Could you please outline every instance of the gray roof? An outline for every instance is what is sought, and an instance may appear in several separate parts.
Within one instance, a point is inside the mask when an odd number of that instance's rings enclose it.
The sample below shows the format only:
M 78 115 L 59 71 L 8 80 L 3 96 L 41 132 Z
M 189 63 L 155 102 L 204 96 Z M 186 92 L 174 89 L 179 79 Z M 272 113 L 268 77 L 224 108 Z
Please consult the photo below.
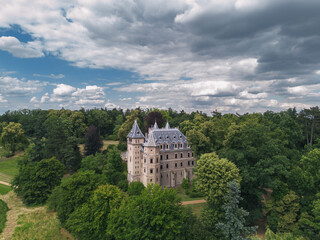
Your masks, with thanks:
M 153 127 L 153 129 L 159 129 L 159 128 L 156 121 L 155 122 L 155 123 Z
M 144 136 L 137 123 L 137 121 L 136 119 L 131 130 L 127 136 L 129 138 L 144 138 Z
M 152 129 L 149 134 L 148 138 L 144 146 L 154 146 L 165 143 L 171 144 L 169 143 L 187 143 L 187 141 L 186 137 L 182 134 L 180 130 L 176 128 L 170 129 L 163 128 L 161 129 Z

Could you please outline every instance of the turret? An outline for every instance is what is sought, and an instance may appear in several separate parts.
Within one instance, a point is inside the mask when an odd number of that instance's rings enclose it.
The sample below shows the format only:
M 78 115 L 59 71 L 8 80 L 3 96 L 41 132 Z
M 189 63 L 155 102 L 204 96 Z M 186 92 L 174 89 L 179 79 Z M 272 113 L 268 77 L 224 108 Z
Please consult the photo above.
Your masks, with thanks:
M 156 139 L 155 138 L 153 130 L 156 128 L 153 128 L 153 129 L 150 133 L 146 142 L 143 146 L 144 146 L 143 159 L 143 172 L 141 178 L 141 182 L 146 186 L 150 183 L 156 183 L 160 184 L 160 163 L 159 146 Z M 156 122 L 155 125 L 156 127 Z
M 145 138 L 137 123 L 136 119 L 131 130 L 127 136 L 127 156 L 128 176 L 128 180 L 129 182 L 136 181 L 140 181 L 140 177 L 142 162 L 142 145 L 144 142 Z

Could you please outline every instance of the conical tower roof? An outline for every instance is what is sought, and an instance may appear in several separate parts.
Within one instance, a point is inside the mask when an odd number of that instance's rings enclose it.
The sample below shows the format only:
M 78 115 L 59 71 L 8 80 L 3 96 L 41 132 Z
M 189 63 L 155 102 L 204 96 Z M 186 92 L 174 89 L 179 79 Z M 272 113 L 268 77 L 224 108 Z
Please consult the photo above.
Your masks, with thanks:
M 168 120 L 165 127 L 165 129 L 170 129 L 170 126 Z
M 145 142 L 144 146 L 152 147 L 150 146 L 157 146 L 155 137 L 153 131 L 151 131 L 148 137 L 148 139 L 146 143 Z
M 136 119 L 131 130 L 127 136 L 127 137 L 132 138 L 144 138 L 144 136 L 137 123 L 137 121 Z
M 153 129 L 159 129 L 159 128 L 156 121 L 155 122 L 155 123 L 153 127 Z

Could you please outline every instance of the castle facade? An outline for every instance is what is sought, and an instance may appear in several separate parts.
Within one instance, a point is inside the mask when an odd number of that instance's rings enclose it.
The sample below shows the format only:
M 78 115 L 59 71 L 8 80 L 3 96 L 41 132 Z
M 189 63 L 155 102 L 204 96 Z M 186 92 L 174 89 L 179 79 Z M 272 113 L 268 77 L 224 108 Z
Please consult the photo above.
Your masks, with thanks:
M 193 179 L 194 175 L 192 171 L 195 165 L 195 159 L 185 137 L 178 128 L 170 128 L 169 123 L 167 123 L 165 128 L 158 128 L 156 121 L 152 128 L 149 131 L 146 138 L 135 121 L 131 130 L 127 137 L 127 155 L 128 177 L 128 182 L 136 181 L 140 181 L 146 186 L 150 183 L 157 183 L 165 187 L 174 187 L 178 185 L 181 185 L 184 178 L 189 180 Z

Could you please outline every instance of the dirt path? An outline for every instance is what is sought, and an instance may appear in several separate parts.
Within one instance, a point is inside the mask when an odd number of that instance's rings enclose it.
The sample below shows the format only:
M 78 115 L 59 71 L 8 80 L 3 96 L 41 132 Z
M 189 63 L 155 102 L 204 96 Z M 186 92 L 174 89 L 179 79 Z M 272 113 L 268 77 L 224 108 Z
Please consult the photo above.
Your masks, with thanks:
M 41 209 L 45 208 L 44 206 L 40 207 L 30 208 L 26 208 L 22 202 L 12 190 L 8 194 L 4 195 L 0 195 L 0 199 L 2 199 L 8 206 L 9 210 L 7 213 L 7 221 L 4 229 L 1 235 L 0 236 L 0 240 L 5 240 L 12 239 L 12 236 L 14 232 L 14 230 L 17 225 L 18 216 L 22 214 L 24 214 L 40 210 Z
M 199 200 L 187 201 L 183 201 L 181 202 L 183 206 L 184 205 L 195 204 L 201 203 L 205 203 L 207 201 L 205 199 L 201 199 Z
M 12 185 L 8 183 L 3 181 L 0 181 L 0 185 L 1 184 L 8 186 L 10 186 Z

